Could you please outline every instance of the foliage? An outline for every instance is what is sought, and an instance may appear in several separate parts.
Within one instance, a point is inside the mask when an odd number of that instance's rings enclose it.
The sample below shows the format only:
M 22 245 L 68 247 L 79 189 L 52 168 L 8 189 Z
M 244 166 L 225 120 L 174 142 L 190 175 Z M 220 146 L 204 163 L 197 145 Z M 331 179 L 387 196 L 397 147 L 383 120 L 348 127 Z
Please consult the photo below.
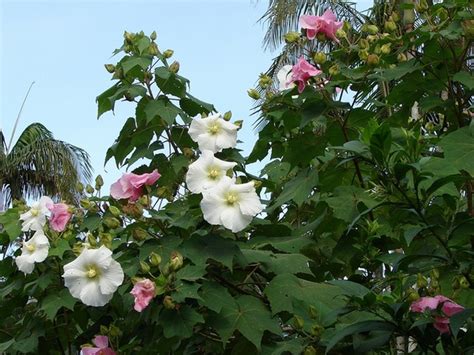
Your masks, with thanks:
M 469 99 L 473 91 L 468 55 L 472 42 L 472 10 L 467 1 L 446 1 L 428 8 L 417 7 L 420 25 L 408 32 L 397 19 L 395 28 L 381 34 L 378 28 L 347 29 L 325 63 L 318 65 L 324 76 L 311 79 L 299 96 L 296 88 L 270 94 L 261 105 L 262 129 L 251 154 L 244 158 L 236 147 L 222 150 L 216 157 L 238 163 L 235 169 L 242 183 L 253 180 L 266 205 L 265 213 L 254 219 L 246 230 L 236 233 L 205 223 L 200 207 L 201 195 L 188 193 L 184 184 L 187 167 L 198 157 L 197 145 L 186 132 L 194 115 L 212 113 L 215 107 L 189 95 L 189 81 L 180 75 L 178 62 L 169 63 L 172 52 L 159 50 L 152 35 L 125 33 L 120 62 L 106 66 L 117 83 L 97 97 L 99 116 L 113 109 L 118 100 L 131 102 L 136 108 L 134 117 L 129 118 L 105 157 L 127 167 L 144 158 L 150 162 L 134 170 L 137 174 L 159 170 L 158 187 L 147 187 L 138 202 L 118 201 L 101 193 L 101 183 L 85 194 L 65 232 L 46 231 L 52 245 L 47 259 L 26 277 L 16 269 L 13 259 L 21 252 L 15 248 L 24 236 L 19 229 L 19 214 L 27 208 L 19 204 L 0 216 L 2 243 L 13 251 L 1 261 L 0 350 L 9 353 L 72 353 L 99 334 L 108 336 L 113 348 L 122 354 L 147 353 L 216 353 L 309 354 L 394 353 L 399 346 L 406 353 L 467 353 L 473 349 L 473 249 L 474 213 L 472 201 L 474 126 Z M 126 278 L 106 307 L 90 308 L 71 297 L 62 280 L 63 266 L 76 258 L 84 243 L 108 246 L 124 271 Z M 411 313 L 410 304 L 421 296 L 447 296 L 466 309 L 450 318 L 450 332 L 441 335 L 434 327 L 431 313 Z M 143 312 L 134 312 L 131 290 L 138 278 L 151 278 L 156 284 L 155 298 Z M 256 161 L 265 164 L 259 177 L 251 175 L 245 168 Z M 437 113 L 440 125 L 428 120 L 428 113 Z M 416 101 L 421 112 L 417 118 L 412 109 Z M 376 100 L 370 95 L 375 89 L 383 94 Z M 336 94 L 337 87 L 353 95 Z M 396 15 L 386 13 L 386 21 Z

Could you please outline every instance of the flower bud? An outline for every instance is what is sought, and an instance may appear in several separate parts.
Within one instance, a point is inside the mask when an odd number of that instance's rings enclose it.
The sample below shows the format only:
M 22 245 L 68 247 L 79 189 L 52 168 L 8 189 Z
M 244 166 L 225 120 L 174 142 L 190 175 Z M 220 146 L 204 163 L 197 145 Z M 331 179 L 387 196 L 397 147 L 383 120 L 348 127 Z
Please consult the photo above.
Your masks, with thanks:
M 93 204 L 89 199 L 81 199 L 80 202 L 81 207 L 82 207 L 86 209 L 90 209 Z
M 109 327 L 109 333 L 111 337 L 118 337 L 122 335 L 124 333 L 118 327 L 112 324 Z
M 110 249 L 112 245 L 113 236 L 109 233 L 99 233 L 99 235 L 100 243 L 105 246 L 109 248 Z
M 95 188 L 96 190 L 100 190 L 100 189 L 104 184 L 104 183 L 103 179 L 101 175 L 98 175 L 95 180 Z
M 284 35 L 284 39 L 286 43 L 292 43 L 297 42 L 300 38 L 300 34 L 301 33 L 292 31 L 293 32 L 288 32 L 288 33 Z
M 337 30 L 335 34 L 337 38 L 342 39 L 342 38 L 346 38 L 347 37 L 347 33 L 341 28 Z
M 95 190 L 94 189 L 90 184 L 87 184 L 85 189 L 88 194 L 90 194 L 94 193 Z
M 448 19 L 449 15 L 446 9 L 444 8 L 439 8 L 436 14 L 442 22 Z
M 415 5 L 415 10 L 420 13 L 423 13 L 427 11 L 428 9 L 429 8 L 426 0 L 421 0 L 416 4 Z
M 373 53 L 378 55 L 379 54 L 381 53 L 381 49 L 380 45 L 377 44 L 374 49 L 373 52 Z
M 360 39 L 358 43 L 359 48 L 364 49 L 368 49 L 370 45 L 367 39 L 363 38 L 364 39 Z
M 105 218 L 104 219 L 104 223 L 107 227 L 111 229 L 115 229 L 121 226 L 121 224 L 119 220 L 117 218 L 113 217 L 107 217 Z
M 103 325 L 100 325 L 100 334 L 103 335 L 108 335 L 109 333 L 109 328 L 108 330 L 107 326 Z
M 121 68 L 116 68 L 116 69 L 112 77 L 112 79 L 121 79 L 125 76 L 123 76 L 123 72 Z
M 258 187 L 262 186 L 262 182 L 258 180 L 252 180 L 253 183 L 255 188 L 260 188 Z
M 398 63 L 399 62 L 406 62 L 407 60 L 407 58 L 405 54 L 403 53 L 399 53 L 397 56 Z
M 143 216 L 143 208 L 140 204 L 130 203 L 126 205 L 122 207 L 123 212 L 128 215 L 132 217 L 137 219 Z
M 358 53 L 359 58 L 364 61 L 366 61 L 368 57 L 369 54 L 367 50 L 360 50 Z
M 307 346 L 304 350 L 303 355 L 317 355 L 317 353 L 316 349 L 312 346 Z
M 165 296 L 163 300 L 163 304 L 166 309 L 170 309 L 171 310 L 175 309 L 175 305 L 171 296 Z
M 439 271 L 438 269 L 433 269 L 430 271 L 430 275 L 431 279 L 435 279 L 438 280 L 440 276 Z
M 243 124 L 243 120 L 238 120 L 233 123 L 237 126 L 238 126 L 239 129 L 242 128 Z
M 150 197 L 147 195 L 142 195 L 138 200 L 137 202 L 141 205 L 147 207 L 149 206 L 151 201 L 150 202 Z
M 186 147 L 184 148 L 182 148 L 183 153 L 186 157 L 191 158 L 194 156 L 194 152 L 193 149 Z
M 327 58 L 326 54 L 322 52 L 316 52 L 313 57 L 314 62 L 318 64 L 324 64 L 326 62 Z
M 180 65 L 178 61 L 174 61 L 170 66 L 169 68 L 171 72 L 176 73 L 178 73 L 179 69 L 180 69 Z
M 125 40 L 127 43 L 131 43 L 133 40 L 135 36 L 135 35 L 126 31 L 125 30 L 124 35 Z
M 320 337 L 324 330 L 324 328 L 318 324 L 313 324 L 310 332 L 314 337 L 319 338 L 321 338 Z
M 304 319 L 297 315 L 295 315 L 293 319 L 293 325 L 295 329 L 302 329 L 304 326 Z
M 79 181 L 76 185 L 76 190 L 78 193 L 82 193 L 84 189 L 84 185 L 80 182 Z
M 114 73 L 116 68 L 115 69 L 115 65 L 111 64 L 105 64 L 104 66 L 109 73 Z
M 249 97 L 255 100 L 261 99 L 259 98 L 261 97 L 259 93 L 256 89 L 250 89 L 246 91 L 248 92 L 247 93 Z
M 156 31 L 153 31 L 150 36 L 150 38 L 152 41 L 156 40 L 157 36 L 157 35 Z
M 146 273 L 150 272 L 150 267 L 146 262 L 142 261 L 140 261 L 140 270 L 144 273 Z
M 170 267 L 172 271 L 176 271 L 183 266 L 183 257 L 179 252 L 175 251 L 171 253 L 170 260 Z
M 148 236 L 148 232 L 141 228 L 137 227 L 132 230 L 132 235 L 133 239 L 137 241 L 141 241 L 145 240 Z
M 372 43 L 378 39 L 379 38 L 375 35 L 369 35 L 366 37 L 369 43 Z
M 375 66 L 379 64 L 379 57 L 375 54 L 370 54 L 367 59 L 367 63 L 372 66 Z
M 394 21 L 394 22 L 398 22 L 400 21 L 400 17 L 398 13 L 396 12 L 392 12 L 391 17 L 390 15 L 390 19 Z
M 163 54 L 164 58 L 169 59 L 167 58 L 171 58 L 174 53 L 174 51 L 170 49 L 168 49 L 164 51 Z
M 157 44 L 154 42 L 153 42 L 149 45 L 148 50 L 149 54 L 150 54 L 155 56 L 159 54 L 159 50 Z
M 461 288 L 460 286 L 459 277 L 454 277 L 454 278 L 451 285 L 452 289 L 455 290 L 455 291 L 460 289 Z
M 419 299 L 420 297 L 418 293 L 415 289 L 411 288 L 410 288 L 406 291 L 407 297 L 407 299 L 410 303 L 415 301 Z
M 97 241 L 95 236 L 91 233 L 87 233 L 87 242 L 93 247 L 95 247 L 97 245 Z
M 150 261 L 151 265 L 155 266 L 159 266 L 161 262 L 162 259 L 160 255 L 159 255 L 154 252 L 153 251 L 150 255 Z
M 331 76 L 335 76 L 339 74 L 339 69 L 338 65 L 334 65 L 329 68 L 329 73 Z
M 418 288 L 426 288 L 428 286 L 428 282 L 426 278 L 420 273 L 419 272 L 417 276 L 417 280 L 416 284 Z
M 309 310 L 310 317 L 313 319 L 317 319 L 319 315 L 319 313 L 316 308 L 312 305 L 310 305 Z
M 223 118 L 225 121 L 229 121 L 232 117 L 232 113 L 231 111 L 227 111 L 223 116 Z
M 470 285 L 466 277 L 464 276 L 460 276 L 459 279 L 459 284 L 461 289 L 467 289 L 471 286 Z
M 120 209 L 115 206 L 112 206 L 112 205 L 108 207 L 108 209 L 112 214 L 113 216 L 118 217 L 119 217 L 121 212 Z
M 391 45 L 389 44 L 385 44 L 381 46 L 381 52 L 384 54 L 389 54 L 391 50 Z
M 342 29 L 347 32 L 349 32 L 351 29 L 351 25 L 348 21 L 344 21 L 343 24 Z
M 386 21 L 384 25 L 384 30 L 390 33 L 391 33 L 397 30 L 397 26 L 395 22 L 393 21 Z

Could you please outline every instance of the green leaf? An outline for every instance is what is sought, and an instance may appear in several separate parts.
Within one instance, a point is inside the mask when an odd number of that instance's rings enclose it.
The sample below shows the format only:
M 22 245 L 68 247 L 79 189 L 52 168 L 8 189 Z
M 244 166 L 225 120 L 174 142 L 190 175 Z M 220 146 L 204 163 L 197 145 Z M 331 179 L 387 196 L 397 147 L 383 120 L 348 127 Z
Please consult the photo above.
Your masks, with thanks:
M 200 291 L 201 300 L 199 303 L 204 306 L 217 313 L 219 313 L 224 306 L 228 308 L 233 306 L 235 301 L 226 288 L 217 283 L 207 281 L 202 284 Z
M 310 259 L 301 254 L 278 254 L 265 250 L 242 249 L 242 252 L 249 264 L 250 263 L 260 263 L 266 272 L 271 272 L 275 274 L 280 274 L 285 272 L 294 274 L 301 273 L 311 274 L 309 267 L 309 263 Z
M 341 297 L 343 293 L 339 287 L 323 283 L 315 283 L 301 279 L 291 274 L 280 274 L 273 278 L 269 285 L 265 288 L 265 292 L 270 302 L 273 314 L 285 311 L 292 313 L 294 311 L 293 306 L 293 300 L 299 300 L 305 302 L 308 306 L 308 310 L 310 305 L 316 308 L 319 314 L 323 316 L 335 309 L 343 306 L 344 303 Z
M 95 231 L 100 225 L 102 221 L 101 217 L 98 215 L 87 215 L 84 219 L 79 229 L 82 231 L 86 230 L 91 231 Z
M 171 94 L 178 97 L 183 98 L 186 93 L 186 79 L 183 78 L 170 71 L 167 67 L 160 67 L 155 70 L 155 79 L 156 83 L 161 90 L 166 94 Z
M 465 309 L 461 312 L 454 315 L 450 317 L 450 322 L 449 322 L 451 330 L 452 333 L 455 338 L 459 332 L 460 328 L 465 324 L 467 320 L 473 317 L 474 313 L 474 308 L 468 308 L 470 309 Z
M 0 213 L 0 223 L 2 226 L 1 228 L 6 232 L 8 236 L 10 241 L 14 241 L 22 234 L 20 221 L 19 216 L 19 212 L 17 208 L 10 208 L 4 212 Z
M 459 82 L 465 86 L 470 90 L 473 90 L 474 88 L 474 77 L 472 74 L 465 71 L 462 71 L 457 73 L 453 76 L 453 80 Z
M 198 295 L 198 291 L 201 286 L 199 283 L 192 282 L 180 281 L 179 283 L 178 281 L 174 291 L 172 295 L 173 300 L 179 303 L 184 302 L 186 298 L 200 300 L 201 298 L 199 294 Z
M 209 113 L 215 110 L 213 105 L 200 100 L 189 94 L 187 94 L 185 98 L 180 99 L 180 105 L 181 109 L 185 111 L 188 115 L 193 116 L 204 113 L 208 114 Z
M 145 111 L 147 119 L 147 123 L 151 122 L 157 117 L 162 118 L 167 124 L 171 126 L 173 124 L 176 117 L 180 110 L 173 104 L 172 104 L 170 100 L 164 96 L 160 96 L 157 100 L 151 100 L 146 106 Z
M 117 92 L 119 88 L 118 84 L 116 84 L 102 93 L 98 96 L 97 95 L 96 101 L 98 105 L 98 113 L 97 118 L 99 118 L 102 114 L 106 112 L 114 109 L 114 102 L 116 101 L 111 101 L 110 98 L 114 96 Z
M 373 200 L 364 189 L 354 186 L 341 186 L 336 188 L 332 197 L 323 199 L 333 211 L 335 217 L 347 222 L 352 222 L 359 214 L 359 204 L 361 203 L 369 209 L 377 204 L 377 201 Z
M 67 289 L 63 289 L 57 293 L 52 293 L 46 296 L 41 302 L 41 308 L 45 313 L 48 319 L 53 320 L 60 308 L 64 307 L 74 311 L 74 305 L 76 304 L 77 300 L 73 298 Z
M 121 62 L 122 68 L 125 75 L 131 70 L 136 67 L 139 67 L 144 70 L 148 68 L 151 65 L 152 61 L 151 57 L 125 57 Z
M 56 243 L 49 251 L 48 256 L 57 256 L 60 258 L 62 258 L 65 251 L 69 250 L 71 249 L 67 240 L 61 239 L 56 242 Z
M 187 305 L 182 305 L 177 309 L 171 310 L 167 309 L 163 309 L 161 313 L 159 318 L 160 322 L 163 327 L 163 333 L 166 338 L 179 337 L 177 338 L 183 339 L 191 337 L 193 334 L 193 329 L 196 324 L 200 323 L 204 323 L 203 317 L 191 307 Z
M 273 318 L 270 312 L 261 301 L 251 296 L 244 295 L 236 299 L 234 304 L 223 306 L 219 315 L 211 318 L 211 323 L 225 344 L 236 329 L 246 338 L 250 341 L 260 350 L 261 340 L 264 332 L 267 331 L 277 334 L 281 334 L 281 329 L 277 320 Z
M 195 281 L 201 279 L 206 274 L 206 270 L 205 265 L 187 265 L 182 268 L 176 273 L 176 277 L 178 280 Z
M 399 64 L 393 68 L 385 69 L 376 69 L 376 73 L 368 76 L 369 79 L 380 79 L 389 81 L 396 80 L 400 79 L 406 75 L 422 68 L 422 66 L 415 60 L 412 60 Z

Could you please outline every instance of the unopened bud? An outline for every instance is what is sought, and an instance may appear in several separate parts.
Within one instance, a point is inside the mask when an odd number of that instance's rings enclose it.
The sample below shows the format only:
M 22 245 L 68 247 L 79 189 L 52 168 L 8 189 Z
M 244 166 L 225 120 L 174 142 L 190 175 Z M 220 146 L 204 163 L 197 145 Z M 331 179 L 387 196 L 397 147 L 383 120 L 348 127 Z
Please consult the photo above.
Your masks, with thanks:
M 366 61 L 368 57 L 369 54 L 367 50 L 360 50 L 358 53 L 359 58 L 364 61 Z
M 379 38 L 375 35 L 369 35 L 366 37 L 369 43 L 372 43 L 378 39 Z
M 107 326 L 103 325 L 100 325 L 100 334 L 103 335 L 108 335 L 109 333 L 109 328 L 108 330 Z
M 112 244 L 113 236 L 109 233 L 99 233 L 99 239 L 101 244 L 109 248 L 111 248 Z
M 319 315 L 319 314 L 316 308 L 312 305 L 310 305 L 309 310 L 310 317 L 313 319 L 317 319 Z
M 284 39 L 286 43 L 293 43 L 299 40 L 300 38 L 300 34 L 299 32 L 291 31 L 293 32 L 289 32 L 284 35 Z
M 159 54 L 159 50 L 157 44 L 154 42 L 153 42 L 149 45 L 148 50 L 148 51 L 150 55 L 154 55 L 155 56 Z
M 84 185 L 80 182 L 79 181 L 76 185 L 76 191 L 80 193 L 82 193 L 84 189 Z
M 243 120 L 238 120 L 233 123 L 240 129 L 241 127 L 242 129 L 243 124 Z
M 232 113 L 231 111 L 227 111 L 223 116 L 223 118 L 225 121 L 229 121 L 232 117 Z
M 120 68 L 116 68 L 116 69 L 112 77 L 112 79 L 122 79 L 124 77 L 123 74 L 123 70 Z
M 113 216 L 118 217 L 119 217 L 121 212 L 120 209 L 115 206 L 111 206 L 113 205 L 109 206 L 108 210 L 112 213 Z
M 463 289 L 468 289 L 470 286 L 469 282 L 465 276 L 460 276 L 459 279 L 460 288 Z
M 159 255 L 154 252 L 153 251 L 150 255 L 150 263 L 154 266 L 159 266 L 161 262 L 162 259 L 160 255 Z
M 87 236 L 87 240 L 90 245 L 94 247 L 97 245 L 97 241 L 95 236 L 90 233 L 88 233 Z
M 406 62 L 407 60 L 407 58 L 405 54 L 403 53 L 399 53 L 397 56 L 398 63 L 399 62 Z
M 416 284 L 418 288 L 426 288 L 428 286 L 428 282 L 427 280 L 422 274 L 418 273 L 417 277 L 417 281 Z
M 194 152 L 193 149 L 186 147 L 184 148 L 182 148 L 183 153 L 186 157 L 191 158 L 194 156 Z
M 100 189 L 104 184 L 104 183 L 103 179 L 101 175 L 98 175 L 95 180 L 95 186 L 96 190 L 100 190 Z
M 137 219 L 143 216 L 143 207 L 139 204 L 134 203 L 130 203 L 122 207 L 123 212 L 128 215 L 132 216 L 132 217 Z
M 157 36 L 157 35 L 156 31 L 153 31 L 150 36 L 150 38 L 152 41 L 156 40 Z
M 258 180 L 254 180 L 252 181 L 253 183 L 255 188 L 260 188 L 258 187 L 262 186 L 262 182 Z
M 132 235 L 133 239 L 137 241 L 141 241 L 145 240 L 148 236 L 148 232 L 141 228 L 134 228 L 132 231 Z
M 95 190 L 94 189 L 90 184 L 87 184 L 85 189 L 87 193 L 91 194 L 94 193 Z
M 437 269 L 433 269 L 430 271 L 430 275 L 431 279 L 435 279 L 438 280 L 440 276 L 439 270 Z
M 316 355 L 317 353 L 316 349 L 312 346 L 307 346 L 304 350 L 303 355 Z
M 385 44 L 381 46 L 381 52 L 384 54 L 389 54 L 391 50 L 391 45 L 389 44 Z
M 149 206 L 151 201 L 150 202 L 150 197 L 147 195 L 142 195 L 138 200 L 137 202 L 141 205 L 147 207 Z
M 375 54 L 370 54 L 367 59 L 367 63 L 372 66 L 375 66 L 379 64 L 379 57 Z
M 92 204 L 90 200 L 88 199 L 81 199 L 80 202 L 81 207 L 85 208 L 86 209 L 90 209 L 92 206 Z
M 439 18 L 441 21 L 445 21 L 450 16 L 445 8 L 439 8 L 436 14 Z
M 142 261 L 140 261 L 140 268 L 143 273 L 146 273 L 150 272 L 150 267 L 146 262 Z
M 106 69 L 109 73 L 114 73 L 116 68 L 115 69 L 115 65 L 111 64 L 106 64 L 104 65 Z
M 179 69 L 180 69 L 180 65 L 178 61 L 174 61 L 170 66 L 169 68 L 171 72 L 176 73 L 178 73 Z
M 362 31 L 366 32 L 372 35 L 374 35 L 378 33 L 379 31 L 378 27 L 375 25 L 365 25 L 362 27 Z
M 416 4 L 415 5 L 415 10 L 420 13 L 423 13 L 427 11 L 429 7 L 428 8 L 428 4 L 426 0 L 421 0 Z
M 393 21 L 386 21 L 384 25 L 384 30 L 390 33 L 391 33 L 397 30 L 397 26 L 395 22 Z
M 107 217 L 105 218 L 104 219 L 104 223 L 107 227 L 111 229 L 115 229 L 121 226 L 121 224 L 119 220 L 117 218 L 113 217 Z
M 179 252 L 175 251 L 171 253 L 170 260 L 170 269 L 171 267 L 172 271 L 176 271 L 183 266 L 183 257 Z
M 126 31 L 124 33 L 124 37 L 127 43 L 131 43 L 133 40 L 135 36 L 135 35 Z
M 376 45 L 373 51 L 374 54 L 378 54 L 377 55 L 381 53 L 381 49 L 380 45 Z
M 346 38 L 347 37 L 347 33 L 341 28 L 337 30 L 335 34 L 337 38 L 342 39 L 342 38 Z
M 163 54 L 163 55 L 166 59 L 171 58 L 174 53 L 174 51 L 170 49 L 168 49 L 164 51 Z
M 304 326 L 304 319 L 297 315 L 295 315 L 293 319 L 293 324 L 296 329 L 302 329 Z
M 339 74 L 339 69 L 338 65 L 334 65 L 329 68 L 329 73 L 331 76 L 335 76 Z
M 324 64 L 326 62 L 327 58 L 326 54 L 322 52 L 316 52 L 313 57 L 313 60 L 318 64 Z
M 392 12 L 392 13 L 390 17 L 394 22 L 398 22 L 400 21 L 400 17 L 398 13 L 396 12 Z
M 249 97 L 255 100 L 261 99 L 259 98 L 261 97 L 259 92 L 255 89 L 250 89 L 246 91 L 248 92 L 247 93 Z
M 324 328 L 318 324 L 313 324 L 311 328 L 311 334 L 315 337 L 319 339 L 324 330 Z
M 409 288 L 406 292 L 407 296 L 407 300 L 410 302 L 413 302 L 419 299 L 420 297 L 417 291 L 412 288 Z
M 118 337 L 122 335 L 123 334 L 121 330 L 116 326 L 112 324 L 109 328 L 109 335 L 112 337 Z
M 165 296 L 163 300 L 163 304 L 166 309 L 170 309 L 171 310 L 175 308 L 175 305 L 171 296 Z
M 367 39 L 363 38 L 364 39 L 360 39 L 358 43 L 359 48 L 364 49 L 370 48 L 369 47 L 370 45 Z

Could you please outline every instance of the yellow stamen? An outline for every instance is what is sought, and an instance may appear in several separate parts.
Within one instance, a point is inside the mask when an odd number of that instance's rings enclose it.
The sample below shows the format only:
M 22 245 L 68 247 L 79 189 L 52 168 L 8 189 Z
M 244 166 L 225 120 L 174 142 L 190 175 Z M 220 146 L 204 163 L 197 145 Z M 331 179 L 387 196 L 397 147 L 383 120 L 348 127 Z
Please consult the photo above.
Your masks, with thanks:
M 34 244 L 25 244 L 26 249 L 31 253 L 33 253 L 34 252 L 36 248 Z
M 31 215 L 35 217 L 39 215 L 39 210 L 35 208 L 31 208 L 30 213 L 31 211 Z
M 237 202 L 238 198 L 236 194 L 232 193 L 230 193 L 226 196 L 226 200 L 227 204 L 232 205 Z
M 89 266 L 88 270 L 86 274 L 87 274 L 87 277 L 92 278 L 96 277 L 98 275 L 98 271 L 96 267 L 97 266 L 92 265 L 90 266 Z
M 214 168 L 210 170 L 208 176 L 209 178 L 214 180 L 215 179 L 220 175 L 218 170 Z
M 208 130 L 210 134 L 214 135 L 218 134 L 221 128 L 219 124 L 215 123 L 213 125 L 209 126 Z

